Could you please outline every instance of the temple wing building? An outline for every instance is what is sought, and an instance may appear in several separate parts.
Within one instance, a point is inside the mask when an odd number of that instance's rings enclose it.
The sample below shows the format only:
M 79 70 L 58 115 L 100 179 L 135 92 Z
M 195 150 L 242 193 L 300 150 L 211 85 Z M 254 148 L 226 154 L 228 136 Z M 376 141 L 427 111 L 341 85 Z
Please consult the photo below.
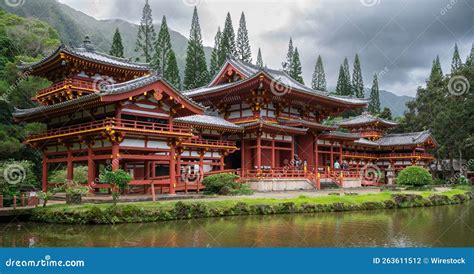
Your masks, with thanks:
M 365 99 L 331 95 L 323 91 L 314 90 L 299 83 L 283 71 L 259 67 L 230 57 L 208 86 L 190 90 L 179 91 L 146 65 L 96 52 L 88 38 L 79 48 L 61 46 L 53 53 L 37 63 L 21 65 L 32 74 L 49 79 L 54 84 L 41 91 L 32 99 L 40 105 L 30 109 L 16 110 L 13 117 L 19 122 L 42 122 L 47 124 L 47 132 L 29 136 L 25 142 L 43 151 L 43 189 L 61 182 L 49 182 L 47 173 L 62 165 L 66 166 L 68 180 L 74 180 L 74 166 L 88 165 L 88 185 L 94 190 L 111 187 L 97 181 L 101 168 L 124 169 L 132 174 L 131 190 L 136 191 L 170 193 L 203 189 L 201 182 L 205 176 L 221 172 L 234 172 L 240 174 L 242 180 L 251 180 L 256 190 L 268 190 L 265 180 L 281 181 L 285 189 L 320 188 L 322 180 L 331 181 L 342 187 L 348 187 L 384 183 L 384 178 L 367 182 L 362 173 L 368 165 L 376 166 L 382 173 L 388 170 L 395 172 L 409 165 L 427 165 L 434 159 L 426 150 L 437 145 L 429 131 L 401 134 L 386 134 L 386 130 L 396 126 L 395 122 L 364 114 L 330 125 L 326 123 L 328 119 L 350 110 L 365 108 L 368 104 Z

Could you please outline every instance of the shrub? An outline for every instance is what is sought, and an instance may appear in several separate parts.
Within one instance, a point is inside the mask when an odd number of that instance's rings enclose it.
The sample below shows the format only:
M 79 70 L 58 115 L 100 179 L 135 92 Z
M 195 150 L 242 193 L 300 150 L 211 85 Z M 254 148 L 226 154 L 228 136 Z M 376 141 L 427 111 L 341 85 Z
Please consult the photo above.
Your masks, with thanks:
M 114 205 L 116 205 L 117 201 L 120 196 L 120 192 L 124 190 L 125 190 L 128 185 L 128 184 L 132 179 L 131 175 L 125 171 L 121 169 L 120 169 L 113 171 L 105 170 L 99 175 L 99 179 L 101 183 L 109 184 L 115 187 L 114 191 L 112 192 L 112 196 Z
M 88 167 L 86 166 L 76 166 L 78 167 L 74 167 L 73 177 L 73 181 L 79 183 L 87 183 L 88 179 Z M 59 183 L 63 183 L 67 182 L 67 173 L 66 169 L 60 169 L 53 171 L 49 176 L 49 181 L 52 182 Z
M 203 185 L 205 185 L 205 193 L 224 195 L 249 195 L 254 193 L 246 184 L 242 184 L 237 182 L 238 176 L 234 174 L 230 173 L 222 173 L 218 174 L 211 175 L 203 179 Z
M 409 166 L 404 169 L 398 174 L 397 179 L 397 184 L 403 185 L 416 186 L 420 186 L 427 185 L 432 183 L 432 176 L 427 170 L 422 167 L 418 166 Z

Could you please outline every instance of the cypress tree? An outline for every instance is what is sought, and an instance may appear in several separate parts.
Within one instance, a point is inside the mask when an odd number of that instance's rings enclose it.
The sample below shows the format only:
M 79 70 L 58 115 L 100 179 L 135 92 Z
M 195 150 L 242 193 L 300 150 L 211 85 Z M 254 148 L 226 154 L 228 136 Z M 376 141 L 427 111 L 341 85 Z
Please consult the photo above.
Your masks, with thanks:
M 443 78 L 443 74 L 439 58 L 439 56 L 438 56 L 433 60 L 432 65 L 431 72 L 429 78 L 429 82 L 433 82 L 437 80 L 441 80 Z
M 209 70 L 210 72 L 210 76 L 215 76 L 215 74 L 219 71 L 220 67 L 219 57 L 220 43 L 221 38 L 222 34 L 220 28 L 218 26 L 218 30 L 215 36 L 214 41 L 214 47 L 211 53 L 210 66 Z
M 173 50 L 172 49 L 168 57 L 167 64 L 165 72 L 165 79 L 170 83 L 176 88 L 179 90 L 180 88 L 181 90 L 181 81 L 177 62 L 175 54 Z
M 251 63 L 252 60 L 251 55 L 251 51 L 246 24 L 246 21 L 244 13 L 242 12 L 240 19 L 238 32 L 237 33 L 237 46 L 236 50 L 237 56 L 240 60 L 250 63 Z
M 374 73 L 372 86 L 370 96 L 370 101 L 368 107 L 368 111 L 373 114 L 378 114 L 380 111 L 380 107 L 379 88 L 378 83 L 377 74 Z
M 470 66 L 470 67 L 474 66 L 474 44 L 472 44 L 471 50 L 469 55 L 467 56 L 466 61 L 466 66 Z
M 321 56 L 319 54 L 318 56 L 312 78 L 312 88 L 316 90 L 325 91 L 327 90 L 327 85 L 326 80 L 325 73 Z
M 345 57 L 343 64 L 343 69 L 345 76 L 345 89 L 344 87 L 345 92 L 344 95 L 348 95 L 349 96 L 353 95 L 353 91 L 352 89 L 350 72 L 349 65 L 347 57 Z
M 336 94 L 345 96 L 352 95 L 352 90 L 350 80 L 349 66 L 348 63 L 347 58 L 345 58 L 343 63 L 340 67 L 338 79 L 336 89 Z
M 203 86 L 207 84 L 209 80 L 209 75 L 207 67 L 201 33 L 197 8 L 195 7 L 194 9 L 191 27 L 189 40 L 188 41 L 186 61 L 184 77 L 184 89 L 191 89 Z
M 155 42 L 154 46 L 155 52 L 152 59 L 151 66 L 154 69 L 159 71 L 164 76 L 167 69 L 169 57 L 172 50 L 170 36 L 167 24 L 166 18 L 167 17 L 163 16 L 158 37 Z
M 152 57 L 153 47 L 154 42 L 156 38 L 156 34 L 154 29 L 152 15 L 152 11 L 148 2 L 148 0 L 146 0 L 145 6 L 144 6 L 140 23 L 137 36 L 136 47 L 135 51 L 140 55 L 135 59 L 138 61 L 143 57 L 145 62 L 150 62 Z
M 290 74 L 290 70 L 292 66 L 293 61 L 294 49 L 293 44 L 291 36 L 290 38 L 288 48 L 288 50 L 285 62 L 282 63 L 283 70 L 287 73 Z
M 290 71 L 289 75 L 294 79 L 299 82 L 299 83 L 304 84 L 304 81 L 302 77 L 302 68 L 299 56 L 298 50 L 296 47 L 293 54 L 292 62 L 292 66 L 290 67 Z
M 259 68 L 263 68 L 264 66 L 263 60 L 261 52 L 261 50 L 259 47 L 258 52 L 256 64 Z
M 235 37 L 235 33 L 233 28 L 231 16 L 229 12 L 228 11 L 227 16 L 225 22 L 224 29 L 221 36 L 221 41 L 219 51 L 219 67 L 223 65 L 227 57 L 227 55 L 235 56 L 236 54 Z
M 354 95 L 358 98 L 363 98 L 364 96 L 364 87 L 361 69 L 360 62 L 358 54 L 355 55 L 355 56 L 352 80 L 352 86 L 354 90 Z
M 111 48 L 109 53 L 110 55 L 122 58 L 124 57 L 124 48 L 122 42 L 121 35 L 119 29 L 120 28 L 116 28 L 113 38 L 113 40 Z
M 458 48 L 456 42 L 455 45 L 452 61 L 451 68 L 451 73 L 453 73 L 457 70 L 461 68 L 462 64 L 462 62 L 459 53 Z

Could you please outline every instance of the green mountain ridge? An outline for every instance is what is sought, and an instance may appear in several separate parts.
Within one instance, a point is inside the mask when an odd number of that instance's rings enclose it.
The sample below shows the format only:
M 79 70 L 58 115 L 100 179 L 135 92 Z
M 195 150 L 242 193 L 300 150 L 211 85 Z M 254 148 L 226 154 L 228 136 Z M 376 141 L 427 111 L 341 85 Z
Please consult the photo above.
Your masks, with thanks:
M 124 46 L 125 56 L 134 59 L 137 55 L 135 51 L 135 45 L 138 29 L 138 25 L 120 19 L 98 20 L 82 12 L 76 10 L 55 0 L 36 0 L 34 1 L 27 1 L 20 7 L 13 8 L 6 5 L 4 1 L 0 1 L 0 7 L 8 12 L 24 17 L 31 17 L 39 19 L 48 23 L 58 30 L 63 44 L 76 46 L 82 43 L 85 35 L 89 35 L 96 48 L 101 51 L 107 53 L 109 52 L 114 32 L 118 26 L 122 36 L 122 42 Z M 178 65 L 182 74 L 184 70 L 187 45 L 188 39 L 179 33 L 170 29 L 171 42 L 176 54 Z M 205 47 L 206 58 L 209 60 L 212 47 Z M 155 29 L 158 34 L 160 25 L 155 23 Z M 155 21 L 161 21 L 161 18 L 154 18 Z

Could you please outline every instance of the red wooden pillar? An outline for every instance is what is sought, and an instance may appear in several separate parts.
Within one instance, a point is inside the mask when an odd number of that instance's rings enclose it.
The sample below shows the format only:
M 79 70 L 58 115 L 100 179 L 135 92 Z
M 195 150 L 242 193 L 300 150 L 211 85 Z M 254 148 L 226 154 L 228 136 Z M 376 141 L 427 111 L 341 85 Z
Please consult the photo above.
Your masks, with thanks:
M 257 136 L 256 153 L 257 154 L 256 157 L 257 161 L 256 166 L 257 164 L 257 170 L 259 174 L 261 170 L 262 161 L 261 154 L 261 133 L 259 132 L 257 132 Z
M 340 165 L 342 165 L 342 161 L 343 157 L 342 159 L 343 150 L 342 145 L 343 147 L 343 142 L 340 142 L 340 146 L 339 151 L 340 155 L 339 153 L 339 161 Z
M 246 151 L 245 141 L 244 137 L 242 137 L 241 146 L 241 177 L 244 177 L 245 172 L 246 160 L 246 156 L 245 149 Z
M 118 170 L 120 166 L 119 159 L 119 145 L 117 142 L 113 142 L 112 145 L 112 169 L 113 171 Z
M 334 162 L 333 147 L 333 142 L 330 142 L 330 168 L 333 169 L 334 167 Z
M 67 149 L 67 180 L 69 181 L 73 181 L 73 161 L 72 152 L 69 146 Z
M 275 169 L 276 165 L 276 159 L 275 154 L 276 156 L 275 149 L 275 136 L 273 136 L 271 146 L 271 165 L 272 169 Z
M 220 154 L 220 170 L 223 171 L 225 166 L 225 161 L 224 163 L 225 155 L 225 151 L 222 151 Z
M 42 191 L 45 192 L 48 190 L 48 166 L 46 152 L 43 152 L 42 167 Z
M 292 165 L 294 165 L 294 162 L 295 158 L 294 160 L 295 150 L 295 145 L 294 147 L 295 141 L 295 136 L 291 136 L 291 154 L 290 158 L 291 156 L 290 163 Z
M 169 194 L 173 195 L 175 194 L 176 180 L 176 158 L 175 160 L 176 155 L 176 151 L 175 144 L 171 144 L 170 149 L 170 156 L 169 169 L 170 181 Z
M 93 151 L 91 145 L 89 145 L 88 148 L 88 186 L 91 187 L 94 183 L 96 175 L 95 164 L 94 160 L 93 159 Z
M 181 171 L 181 153 L 178 152 L 177 155 L 176 173 L 179 177 L 180 179 Z
M 316 136 L 314 136 L 314 142 L 313 140 L 314 148 L 314 159 L 315 171 L 317 174 L 318 170 L 319 164 L 319 159 L 318 144 L 318 140 Z

